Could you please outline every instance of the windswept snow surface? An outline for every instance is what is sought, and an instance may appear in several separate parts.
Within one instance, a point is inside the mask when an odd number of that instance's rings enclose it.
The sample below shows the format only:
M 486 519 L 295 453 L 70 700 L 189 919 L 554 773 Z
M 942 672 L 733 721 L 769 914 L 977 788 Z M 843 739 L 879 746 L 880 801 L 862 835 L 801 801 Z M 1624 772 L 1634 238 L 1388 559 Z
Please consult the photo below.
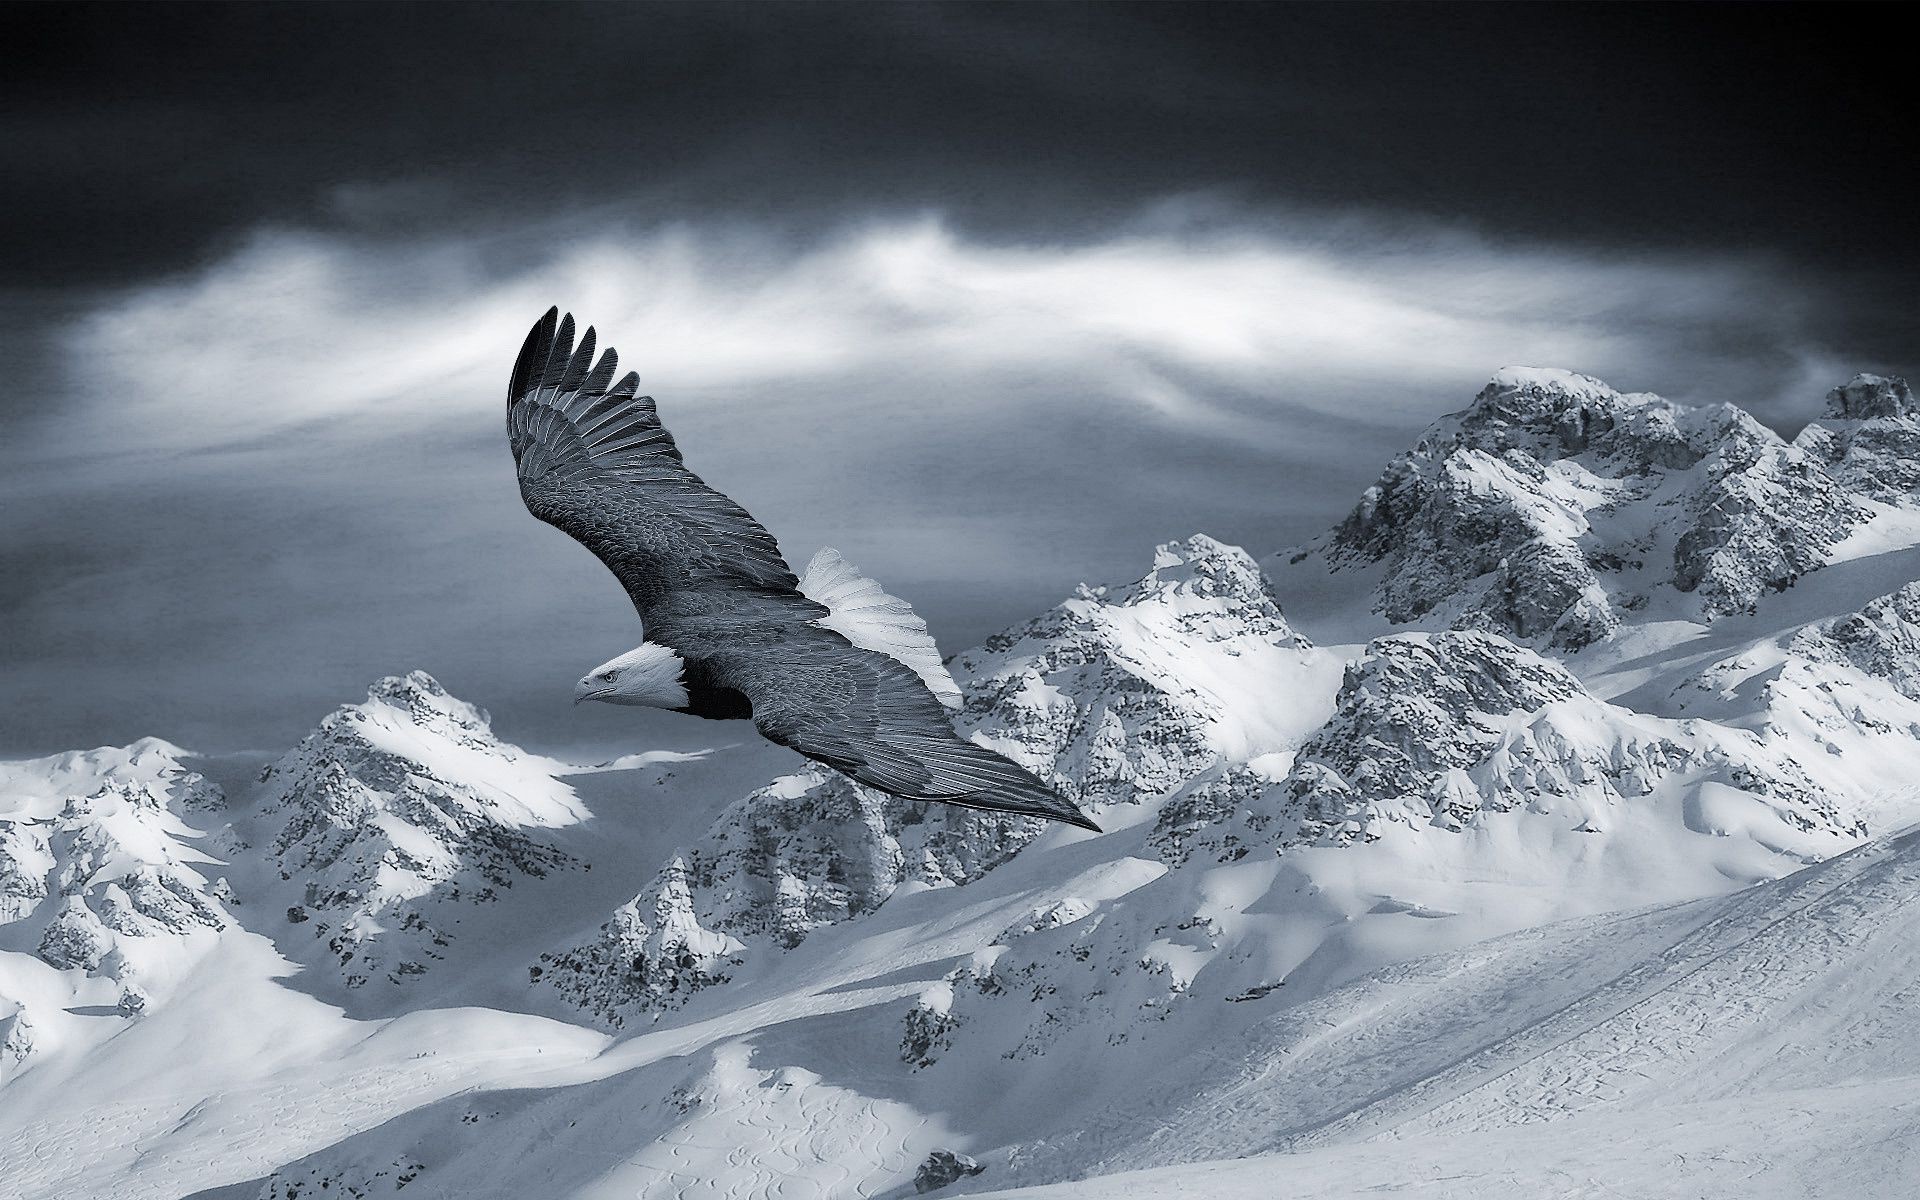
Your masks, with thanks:
M 902 1197 L 936 1176 L 946 1196 L 1901 1196 L 1920 1173 L 1920 644 L 1920 415 L 1901 380 L 1858 376 L 1790 443 L 1730 405 L 1692 409 L 1564 371 L 1509 369 L 1400 456 L 1328 537 L 1265 562 L 1202 535 L 1159 547 L 1136 581 L 1080 588 L 1053 609 L 951 658 L 963 732 L 1014 757 L 1097 815 L 1107 833 L 896 801 L 722 726 L 712 749 L 571 765 L 522 750 L 422 672 L 382 679 L 279 758 L 204 759 L 157 740 L 0 765 L 0 1199 L 186 1197 Z

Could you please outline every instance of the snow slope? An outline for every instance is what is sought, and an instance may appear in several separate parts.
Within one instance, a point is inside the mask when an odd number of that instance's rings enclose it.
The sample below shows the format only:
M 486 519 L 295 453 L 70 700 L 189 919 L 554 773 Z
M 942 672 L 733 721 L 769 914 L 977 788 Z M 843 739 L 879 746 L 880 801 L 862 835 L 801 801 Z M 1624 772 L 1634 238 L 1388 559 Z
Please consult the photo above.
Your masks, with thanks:
M 1155 1110 L 1162 1129 L 1135 1146 L 1111 1142 L 1092 1182 L 983 1193 L 1011 1198 L 1348 1196 L 1383 1191 L 1441 1197 L 1613 1194 L 1640 1196 L 1906 1196 L 1920 1173 L 1920 1023 L 1913 1001 L 1920 972 L 1920 832 L 1876 840 L 1837 859 L 1733 897 L 1545 927 L 1380 972 L 1290 1013 L 1261 1034 L 1256 1056 L 1221 1055 L 1192 1069 L 1208 1083 L 1176 1091 L 1206 1100 Z M 1108 1174 L 1110 1166 L 1186 1159 L 1215 1161 Z
M 1902 381 L 1859 376 L 1790 444 L 1730 405 L 1693 409 L 1558 370 L 1510 369 L 1401 456 L 1326 539 L 1267 563 L 1201 535 L 1158 548 L 1140 579 L 1094 587 L 952 659 L 964 732 L 1017 758 L 1098 816 L 1105 834 L 905 803 L 863 789 L 742 732 L 696 755 L 639 752 L 591 769 L 528 754 L 420 672 L 379 681 L 277 761 L 209 761 L 156 741 L 0 766 L 0 1197 L 903 1196 L 931 1160 L 952 1194 L 1347 1195 L 1369 1187 L 1452 1195 L 1895 1195 L 1914 1167 L 1913 899 L 1919 891 L 1920 685 L 1920 503 L 1910 465 L 1920 419 Z

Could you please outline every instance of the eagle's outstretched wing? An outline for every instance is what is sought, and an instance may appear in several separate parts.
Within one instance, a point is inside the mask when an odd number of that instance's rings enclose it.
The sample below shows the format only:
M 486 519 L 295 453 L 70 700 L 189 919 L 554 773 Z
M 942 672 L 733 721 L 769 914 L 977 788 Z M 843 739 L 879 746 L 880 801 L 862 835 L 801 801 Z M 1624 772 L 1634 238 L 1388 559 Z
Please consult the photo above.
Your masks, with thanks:
M 906 798 L 1035 815 L 1098 830 L 1086 816 L 1034 776 L 1001 755 L 959 738 L 923 675 L 945 681 L 942 696 L 958 698 L 922 625 L 906 606 L 834 559 L 817 566 L 815 590 L 839 608 L 804 595 L 771 534 L 738 505 L 691 473 L 632 372 L 613 383 L 618 359 L 611 349 L 594 362 L 595 334 L 590 327 L 575 347 L 573 318 L 551 309 L 531 331 L 514 366 L 508 400 L 508 429 L 523 498 L 534 516 L 562 530 L 593 552 L 624 585 L 653 640 L 673 648 L 703 673 L 704 684 L 740 692 L 762 734 L 885 792 Z M 861 644 L 830 624 L 837 618 Z
M 595 332 L 589 327 L 576 348 L 572 315 L 560 318 L 557 308 L 549 311 L 529 334 L 512 371 L 508 403 L 508 430 L 523 499 L 532 514 L 581 542 L 616 575 L 642 614 L 674 591 L 720 587 L 793 591 L 799 584 L 772 535 L 739 506 L 686 469 L 673 438 L 661 424 L 651 398 L 637 395 L 638 376 L 631 372 L 613 383 L 618 360 L 612 348 L 594 362 Z
M 835 632 L 809 624 L 749 622 L 759 628 L 715 646 L 705 661 L 715 681 L 741 692 L 751 704 L 756 725 L 764 736 L 839 770 L 862 783 L 903 798 L 1034 815 L 1098 831 L 1098 826 L 1041 780 L 1002 755 L 957 736 L 945 710 L 913 670 L 887 656 L 856 647 Z M 755 634 L 777 628 L 770 645 Z M 757 610 L 766 602 L 755 599 L 746 606 Z

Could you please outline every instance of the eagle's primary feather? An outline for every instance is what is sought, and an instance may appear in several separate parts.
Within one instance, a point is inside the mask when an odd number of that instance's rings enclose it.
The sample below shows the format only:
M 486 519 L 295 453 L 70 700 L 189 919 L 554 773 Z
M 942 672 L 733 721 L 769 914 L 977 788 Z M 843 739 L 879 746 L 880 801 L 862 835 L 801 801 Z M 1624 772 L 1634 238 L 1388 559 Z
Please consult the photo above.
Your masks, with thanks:
M 877 789 L 905 798 L 1035 815 L 1097 829 L 1087 817 L 1029 771 L 955 734 L 942 703 L 958 699 L 923 625 L 908 607 L 834 557 L 817 559 L 805 593 L 769 531 L 685 466 L 678 448 L 631 372 L 614 381 L 619 359 L 610 348 L 595 361 L 595 332 L 589 327 L 576 345 L 574 321 L 552 309 L 533 327 L 513 368 L 506 420 L 523 498 L 531 513 L 587 546 L 618 578 L 640 614 L 648 639 L 678 653 L 696 693 L 743 697 L 761 734 Z

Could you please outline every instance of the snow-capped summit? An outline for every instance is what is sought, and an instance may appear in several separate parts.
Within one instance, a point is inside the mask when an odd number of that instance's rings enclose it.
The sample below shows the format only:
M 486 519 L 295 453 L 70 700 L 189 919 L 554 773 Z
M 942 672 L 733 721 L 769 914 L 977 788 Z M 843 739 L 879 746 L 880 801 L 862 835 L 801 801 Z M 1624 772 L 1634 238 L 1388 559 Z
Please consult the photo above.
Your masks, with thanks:
M 1149 573 L 1123 587 L 1086 587 L 1048 612 L 952 658 L 980 732 L 1027 767 L 1042 771 L 1082 804 L 1125 803 L 1166 792 L 1214 755 L 1244 758 L 1287 747 L 1298 734 L 1302 715 L 1276 700 L 1275 690 L 1312 654 L 1312 643 L 1289 625 L 1265 576 L 1246 552 L 1201 535 L 1158 547 Z
M 1873 516 L 1872 509 L 1827 467 L 1845 452 L 1782 439 L 1733 404 L 1687 407 L 1647 393 L 1622 394 L 1591 377 L 1557 370 L 1509 368 L 1498 373 L 1467 409 L 1440 419 L 1388 467 L 1329 538 L 1291 557 L 1294 565 L 1312 558 L 1334 572 L 1378 571 L 1371 606 L 1390 623 L 1433 628 L 1488 629 L 1561 648 L 1578 648 L 1608 637 L 1645 610 L 1705 621 L 1752 610 L 1760 598 L 1824 564 L 1832 548 Z
M 1190 632 L 1201 632 L 1206 620 L 1218 618 L 1228 623 L 1219 632 L 1229 638 L 1251 633 L 1304 647 L 1312 644 L 1288 626 L 1270 584 L 1252 557 L 1239 547 L 1229 546 L 1201 533 L 1180 541 L 1156 546 L 1152 568 L 1138 580 L 1120 587 L 1082 588 L 1077 598 L 1096 601 L 1108 608 L 1129 608 L 1144 619 L 1143 608 L 1152 605 L 1162 610 L 1168 626 Z
M 571 861 L 540 832 L 577 823 L 587 814 L 569 787 L 552 777 L 563 766 L 496 739 L 482 711 L 454 698 L 423 671 L 376 681 L 363 703 L 345 706 L 325 718 L 300 746 L 269 767 L 263 778 L 262 816 L 281 822 L 270 847 L 284 879 L 303 881 L 302 902 L 288 910 L 288 921 L 308 926 L 351 988 L 379 978 L 395 985 L 427 971 L 472 904 L 484 902 L 525 877 L 541 877 Z

